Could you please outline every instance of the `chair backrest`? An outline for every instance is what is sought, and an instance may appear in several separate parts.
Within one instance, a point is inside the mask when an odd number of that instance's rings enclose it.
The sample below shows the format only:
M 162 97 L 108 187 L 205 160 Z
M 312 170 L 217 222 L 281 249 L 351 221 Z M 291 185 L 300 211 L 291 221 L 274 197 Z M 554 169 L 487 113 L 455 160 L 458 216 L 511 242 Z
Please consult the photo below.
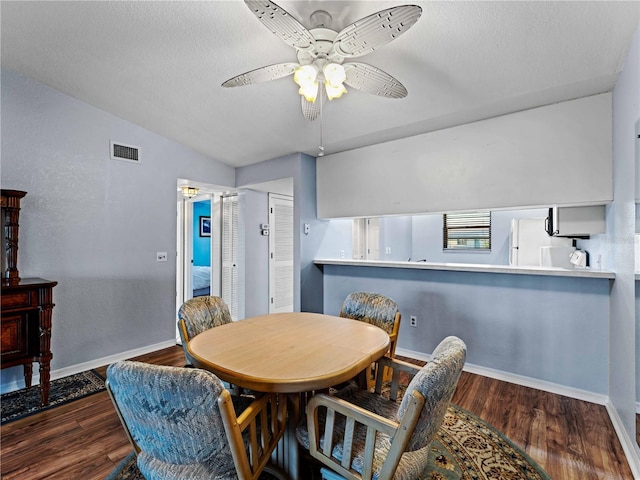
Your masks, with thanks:
M 401 421 L 409 406 L 412 396 L 412 392 L 417 391 L 424 397 L 425 401 L 406 449 L 412 451 L 426 447 L 433 439 L 444 418 L 466 360 L 466 344 L 461 340 L 453 335 L 442 340 L 434 351 L 430 360 L 413 378 L 407 388 L 397 413 L 397 420 Z
M 392 299 L 384 295 L 378 293 L 362 292 L 355 292 L 348 295 L 343 303 L 339 316 L 366 322 L 379 327 L 386 331 L 390 337 L 390 345 L 389 352 L 391 357 L 394 357 L 396 342 L 400 324 L 401 317 L 397 303 Z
M 186 343 L 192 338 L 206 330 L 225 324 L 231 323 L 232 319 L 227 305 L 220 297 L 212 296 L 202 296 L 190 299 L 183 303 L 178 311 L 178 325 L 183 345 L 186 350 Z
M 153 365 L 130 361 L 121 361 L 110 365 L 107 370 L 106 386 L 125 430 L 137 454 L 137 464 L 145 478 L 164 479 L 188 478 L 193 480 L 219 478 L 243 480 L 257 480 L 264 469 L 276 474 L 278 469 L 268 464 L 271 456 L 284 434 L 286 426 L 286 402 L 275 393 L 264 394 L 259 397 L 233 397 L 213 373 L 198 369 Z
M 320 393 L 310 399 L 307 406 L 307 424 L 299 427 L 296 433 L 301 444 L 309 449 L 311 456 L 342 476 L 354 480 L 360 479 L 367 480 L 418 479 L 426 466 L 429 458 L 430 445 L 444 419 L 466 359 L 466 347 L 463 341 L 456 337 L 446 337 L 434 350 L 431 360 L 422 369 L 415 365 L 385 356 L 378 360 L 380 367 L 392 370 L 390 383 L 377 376 L 374 392 L 361 388 L 353 382 L 331 395 Z M 401 403 L 397 403 L 398 393 L 403 390 L 405 375 L 414 376 L 406 387 Z M 386 418 L 388 422 L 381 421 L 380 417 Z
M 341 308 L 340 315 L 342 317 L 354 319 L 369 323 L 384 329 L 387 333 L 391 334 L 393 330 L 394 322 L 399 309 L 397 303 L 390 298 L 378 293 L 360 292 L 354 292 L 347 296 Z
M 143 458 L 143 463 L 156 463 L 168 465 L 178 465 L 212 463 L 219 465 L 220 471 L 235 476 L 235 467 L 218 402 L 223 392 L 228 393 L 219 379 L 213 374 L 204 370 L 154 365 L 128 361 L 112 363 L 107 369 L 107 381 L 108 389 L 121 420 L 135 448 Z

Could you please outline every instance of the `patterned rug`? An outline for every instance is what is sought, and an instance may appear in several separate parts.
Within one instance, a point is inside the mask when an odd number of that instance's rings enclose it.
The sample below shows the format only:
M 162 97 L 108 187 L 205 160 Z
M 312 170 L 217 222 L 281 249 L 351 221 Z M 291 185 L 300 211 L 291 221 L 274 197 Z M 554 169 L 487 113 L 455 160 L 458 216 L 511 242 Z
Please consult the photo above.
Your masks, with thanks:
M 42 407 L 40 403 L 40 389 L 38 385 L 4 394 L 0 396 L 1 424 L 5 424 L 63 404 L 105 390 L 104 379 L 97 371 L 91 370 L 50 381 L 49 405 Z
M 432 444 L 429 456 L 429 464 L 420 480 L 550 480 L 549 476 L 534 461 L 502 434 L 472 414 L 453 404 L 449 408 L 437 437 Z M 107 480 L 144 480 L 136 465 L 135 457 L 132 453 L 113 471 Z M 319 473 L 314 479 L 320 479 Z M 269 475 L 261 478 L 271 478 Z

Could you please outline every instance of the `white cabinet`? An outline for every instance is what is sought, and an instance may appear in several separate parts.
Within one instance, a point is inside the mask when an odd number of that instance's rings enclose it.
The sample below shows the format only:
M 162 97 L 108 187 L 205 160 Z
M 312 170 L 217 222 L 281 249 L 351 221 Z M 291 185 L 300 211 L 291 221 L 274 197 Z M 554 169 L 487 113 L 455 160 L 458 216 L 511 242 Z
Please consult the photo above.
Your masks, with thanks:
M 565 207 L 553 207 L 549 209 L 549 215 L 546 220 L 546 224 L 545 229 L 549 235 L 563 237 L 585 237 L 595 234 L 600 234 L 605 232 L 605 205 L 599 205 L 597 206 Z

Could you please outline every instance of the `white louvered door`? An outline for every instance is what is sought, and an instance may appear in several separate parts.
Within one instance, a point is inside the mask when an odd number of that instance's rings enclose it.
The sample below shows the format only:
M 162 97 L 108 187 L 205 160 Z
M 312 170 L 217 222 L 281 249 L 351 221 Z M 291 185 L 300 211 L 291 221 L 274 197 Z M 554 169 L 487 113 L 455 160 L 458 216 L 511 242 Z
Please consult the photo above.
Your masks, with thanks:
M 294 237 L 293 212 L 293 197 L 269 193 L 269 222 L 270 226 L 269 247 L 269 313 L 292 312 L 294 307 L 293 294 L 293 243 Z
M 238 320 L 238 196 L 232 196 L 222 197 L 222 269 L 221 290 L 222 298 L 228 306 L 233 320 Z

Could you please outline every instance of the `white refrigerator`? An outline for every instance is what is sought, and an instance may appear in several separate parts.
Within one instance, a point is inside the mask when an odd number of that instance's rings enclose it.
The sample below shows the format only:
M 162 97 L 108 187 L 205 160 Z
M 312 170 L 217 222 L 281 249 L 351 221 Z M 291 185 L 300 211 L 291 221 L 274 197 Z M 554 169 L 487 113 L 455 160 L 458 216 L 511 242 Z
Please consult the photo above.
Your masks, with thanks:
M 520 266 L 554 266 L 568 268 L 572 267 L 569 261 L 570 253 L 575 249 L 572 245 L 572 240 L 568 238 L 550 237 L 545 230 L 545 217 L 539 218 L 530 218 L 512 219 L 510 236 L 509 265 Z

